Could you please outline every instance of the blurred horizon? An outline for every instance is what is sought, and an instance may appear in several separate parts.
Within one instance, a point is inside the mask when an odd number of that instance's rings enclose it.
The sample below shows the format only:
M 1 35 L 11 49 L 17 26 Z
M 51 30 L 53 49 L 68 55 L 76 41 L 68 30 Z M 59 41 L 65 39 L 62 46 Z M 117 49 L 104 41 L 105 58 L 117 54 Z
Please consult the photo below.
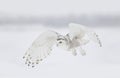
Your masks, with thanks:
M 56 16 L 41 16 L 29 15 L 23 16 L 25 15 L 16 15 L 18 16 L 10 15 L 0 15 L 0 26 L 11 25 L 17 25 L 15 24 L 22 25 L 37 24 L 41 24 L 47 26 L 53 26 L 53 27 L 57 26 L 57 27 L 61 26 L 65 26 L 72 22 L 81 24 L 89 26 L 119 26 L 120 24 L 120 16 L 118 13 L 117 15 L 113 14 L 81 14 L 77 15 L 69 14 L 68 15 L 64 16 L 66 15 Z
M 120 1 L 118 0 L 0 0 L 0 26 L 12 25 L 24 25 L 29 24 L 27 25 L 34 24 L 41 24 L 46 26 L 61 27 L 65 26 L 72 22 L 82 24 L 84 25 L 96 27 L 101 26 L 119 26 L 120 24 L 120 8 L 119 10 L 120 4 L 119 6 Z

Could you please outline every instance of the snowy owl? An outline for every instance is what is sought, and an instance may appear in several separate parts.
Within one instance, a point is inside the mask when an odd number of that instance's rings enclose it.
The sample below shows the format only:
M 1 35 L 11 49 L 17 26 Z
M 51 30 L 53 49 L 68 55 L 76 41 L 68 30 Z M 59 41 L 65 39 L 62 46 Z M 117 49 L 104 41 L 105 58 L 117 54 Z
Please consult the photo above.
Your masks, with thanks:
M 70 33 L 69 33 L 64 36 L 54 31 L 47 31 L 41 34 L 40 35 L 32 44 L 30 48 L 28 49 L 23 57 L 26 60 L 25 63 L 26 64 L 29 66 L 32 66 L 33 67 L 49 55 L 50 55 L 50 54 L 52 50 L 52 48 L 55 44 L 58 48 L 59 47 L 71 52 L 71 55 L 72 53 L 75 57 L 77 54 L 76 49 L 80 49 L 79 50 L 82 56 L 86 55 L 86 53 L 82 47 L 83 46 L 85 45 L 90 41 L 96 42 L 100 47 L 102 46 L 97 34 L 88 28 L 82 25 L 73 23 L 70 23 L 69 25 Z

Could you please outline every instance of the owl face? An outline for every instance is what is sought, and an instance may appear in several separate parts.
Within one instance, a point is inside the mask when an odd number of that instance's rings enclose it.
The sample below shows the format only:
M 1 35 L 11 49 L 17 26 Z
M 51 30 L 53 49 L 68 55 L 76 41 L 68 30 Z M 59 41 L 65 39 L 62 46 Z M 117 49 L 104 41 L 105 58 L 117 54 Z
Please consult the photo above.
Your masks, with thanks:
M 62 48 L 66 48 L 67 44 L 67 42 L 64 36 L 60 36 L 57 40 L 57 46 Z

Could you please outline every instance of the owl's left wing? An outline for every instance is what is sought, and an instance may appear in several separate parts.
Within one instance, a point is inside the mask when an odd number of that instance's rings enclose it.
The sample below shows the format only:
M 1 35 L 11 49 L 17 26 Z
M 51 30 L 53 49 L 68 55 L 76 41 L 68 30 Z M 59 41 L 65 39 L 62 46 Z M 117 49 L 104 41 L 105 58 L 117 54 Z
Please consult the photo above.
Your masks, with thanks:
M 56 42 L 58 35 L 58 33 L 52 31 L 49 31 L 45 32 L 41 34 L 40 35 L 32 44 L 30 47 L 26 52 L 23 58 L 27 61 L 25 62 L 29 67 L 31 64 L 32 67 L 36 66 L 34 65 L 37 64 L 45 58 L 50 54 L 53 46 Z

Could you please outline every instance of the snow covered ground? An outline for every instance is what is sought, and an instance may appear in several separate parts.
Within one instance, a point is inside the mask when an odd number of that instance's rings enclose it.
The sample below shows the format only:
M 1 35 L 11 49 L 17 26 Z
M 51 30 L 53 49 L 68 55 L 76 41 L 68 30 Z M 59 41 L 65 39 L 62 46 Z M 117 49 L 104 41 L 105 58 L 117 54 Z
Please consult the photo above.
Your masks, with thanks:
M 24 64 L 24 60 L 22 58 L 25 52 L 35 38 L 41 33 L 50 28 L 45 29 L 44 27 L 32 27 L 20 28 L 12 27 L 14 28 L 8 27 L 0 27 L 0 78 L 120 78 L 120 33 L 120 27 L 106 28 L 108 27 L 98 28 L 94 28 L 94 30 L 98 33 L 103 45 L 103 47 L 101 48 L 97 46 L 97 44 L 92 43 L 92 42 L 86 46 L 85 47 L 87 54 L 86 56 L 81 56 L 79 52 L 77 56 L 72 56 L 69 52 L 62 50 L 58 48 L 55 48 L 50 56 L 46 59 L 40 64 L 34 68 L 31 68 L 27 66 Z M 68 30 L 67 28 L 61 29 L 52 29 L 60 32 L 63 34 L 68 32 Z

